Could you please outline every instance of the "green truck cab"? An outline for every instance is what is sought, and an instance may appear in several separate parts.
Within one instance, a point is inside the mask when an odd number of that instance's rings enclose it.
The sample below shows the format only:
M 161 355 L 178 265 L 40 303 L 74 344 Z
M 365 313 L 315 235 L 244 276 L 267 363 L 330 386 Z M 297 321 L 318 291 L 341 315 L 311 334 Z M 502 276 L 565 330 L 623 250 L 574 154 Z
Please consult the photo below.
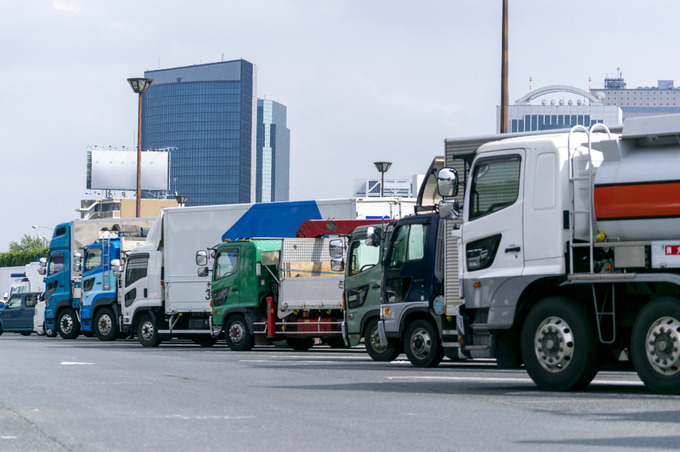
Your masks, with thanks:
M 370 226 L 362 226 L 355 229 L 348 238 L 347 249 L 347 264 L 341 261 L 336 260 L 338 268 L 345 267 L 344 298 L 345 323 L 343 333 L 349 346 L 357 346 L 363 338 L 366 349 L 371 358 L 377 361 L 392 361 L 401 353 L 403 346 L 399 341 L 393 341 L 386 347 L 382 347 L 378 333 L 382 271 L 383 243 L 388 231 L 387 224 Z M 372 237 L 366 241 L 368 233 Z

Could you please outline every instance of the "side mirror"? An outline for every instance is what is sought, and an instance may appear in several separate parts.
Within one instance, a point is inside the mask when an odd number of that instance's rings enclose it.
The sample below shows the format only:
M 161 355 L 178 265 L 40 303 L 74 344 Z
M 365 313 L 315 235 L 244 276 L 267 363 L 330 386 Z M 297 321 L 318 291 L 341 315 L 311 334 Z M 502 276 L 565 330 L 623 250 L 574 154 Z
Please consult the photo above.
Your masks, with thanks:
M 40 257 L 38 263 L 39 261 L 39 266 L 37 270 L 37 271 L 39 275 L 46 275 L 47 262 L 47 258 L 45 257 Z
M 196 252 L 195 260 L 197 265 L 201 267 L 207 266 L 208 262 L 208 253 L 204 250 L 200 250 Z
M 374 227 L 370 227 L 367 229 L 365 242 L 367 246 L 377 247 L 380 246 L 381 241 L 382 229 L 375 229 Z
M 198 268 L 197 272 L 197 276 L 200 277 L 207 277 L 209 274 L 209 268 L 205 266 L 202 266 Z
M 111 260 L 110 265 L 111 270 L 116 278 L 119 278 L 120 276 L 123 272 L 123 267 L 121 261 L 118 259 L 115 259 Z
M 458 192 L 458 177 L 457 172 L 455 168 L 443 168 L 438 172 L 437 179 L 437 186 L 438 194 L 444 198 L 449 197 L 453 197 L 457 196 Z
M 441 201 L 438 208 L 439 214 L 440 219 L 447 219 L 451 220 L 459 218 L 459 204 L 457 199 L 452 201 Z
M 82 268 L 82 260 L 83 258 L 81 253 L 77 252 L 76 252 L 74 253 L 73 254 L 73 260 L 72 267 L 74 272 L 80 272 Z
M 342 258 L 344 251 L 344 242 L 339 239 L 334 239 L 329 242 L 329 251 L 331 258 L 335 259 L 336 258 Z M 333 271 L 339 271 L 338 269 Z
M 344 271 L 345 263 L 343 258 L 341 257 L 333 257 L 331 260 L 331 270 L 337 272 L 339 272 Z

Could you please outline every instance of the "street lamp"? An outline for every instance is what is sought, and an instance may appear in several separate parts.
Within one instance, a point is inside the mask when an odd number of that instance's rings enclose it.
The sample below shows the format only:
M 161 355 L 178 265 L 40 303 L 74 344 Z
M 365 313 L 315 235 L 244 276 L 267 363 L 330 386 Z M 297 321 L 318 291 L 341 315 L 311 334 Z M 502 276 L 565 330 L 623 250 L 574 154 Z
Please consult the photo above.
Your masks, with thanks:
M 384 176 L 385 174 L 389 169 L 392 163 L 393 162 L 389 162 L 381 161 L 379 162 L 374 162 L 374 164 L 377 169 L 381 174 L 381 197 L 384 197 Z
M 141 144 L 142 122 L 142 94 L 145 93 L 153 81 L 153 79 L 145 78 L 127 78 L 128 81 L 133 91 L 139 95 L 138 108 L 138 130 L 137 153 L 137 165 L 136 188 L 136 217 L 140 217 L 141 207 Z
M 180 207 L 184 207 L 185 203 L 187 202 L 188 196 L 186 195 L 180 195 L 176 194 L 175 197 L 176 200 L 179 206 Z
M 46 230 L 54 231 L 54 229 L 53 228 L 37 225 L 32 225 L 32 229 L 48 229 Z M 39 237 L 43 239 L 46 248 L 48 246 L 49 241 L 46 236 L 41 236 Z

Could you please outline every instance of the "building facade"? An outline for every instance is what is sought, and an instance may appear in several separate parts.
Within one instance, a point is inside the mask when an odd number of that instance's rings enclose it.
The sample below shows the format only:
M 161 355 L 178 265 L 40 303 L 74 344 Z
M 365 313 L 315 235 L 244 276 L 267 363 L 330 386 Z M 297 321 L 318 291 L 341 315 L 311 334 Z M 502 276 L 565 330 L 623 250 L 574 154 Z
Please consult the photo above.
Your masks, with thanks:
M 286 126 L 287 111 L 285 106 L 275 101 L 264 99 L 257 99 L 257 151 L 256 174 L 256 202 L 289 201 L 290 148 L 290 131 Z
M 424 179 L 424 175 L 414 175 L 409 178 L 385 178 L 384 197 L 416 198 L 418 194 L 421 185 Z M 354 179 L 354 185 L 353 196 L 358 197 L 381 197 L 381 177 L 377 178 L 363 179 Z
M 145 71 L 144 76 L 154 80 L 142 99 L 142 149 L 170 149 L 169 187 L 171 194 L 188 196 L 186 206 L 255 202 L 256 146 L 256 67 L 251 63 L 243 59 L 230 61 L 166 69 Z
M 574 87 L 563 85 L 553 85 L 531 91 L 508 107 L 508 132 L 523 132 L 570 128 L 576 125 L 582 125 L 588 128 L 594 124 L 601 123 L 610 126 L 621 124 L 622 120 L 622 111 L 617 105 L 605 105 L 598 98 L 587 92 Z M 497 118 L 497 132 L 500 132 L 500 113 L 498 107 Z M 557 99 L 549 97 L 557 95 Z
M 623 120 L 630 117 L 659 115 L 680 113 L 680 89 L 674 87 L 674 80 L 658 80 L 656 87 L 642 86 L 629 90 L 622 75 L 619 71 L 616 78 L 605 78 L 603 88 L 591 89 L 591 93 L 600 100 L 603 105 L 610 106 L 617 106 L 622 109 Z

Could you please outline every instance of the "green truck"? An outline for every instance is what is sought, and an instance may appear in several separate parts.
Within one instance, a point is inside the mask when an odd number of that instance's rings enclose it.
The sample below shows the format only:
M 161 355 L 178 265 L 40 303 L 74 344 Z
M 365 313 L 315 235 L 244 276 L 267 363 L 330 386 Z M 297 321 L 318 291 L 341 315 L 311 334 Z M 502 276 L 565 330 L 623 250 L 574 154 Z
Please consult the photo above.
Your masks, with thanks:
M 255 345 L 262 345 L 285 339 L 290 347 L 297 350 L 307 350 L 319 341 L 334 347 L 344 347 L 342 328 L 344 314 L 342 308 L 343 273 L 330 270 L 329 238 L 284 238 L 279 239 L 247 239 L 225 242 L 210 250 L 199 250 L 196 255 L 199 276 L 207 277 L 210 273 L 209 265 L 212 260 L 212 275 L 207 289 L 212 309 L 213 335 L 218 336 L 223 334 L 229 347 L 237 351 L 248 351 Z
M 384 243 L 388 229 L 386 223 L 372 226 L 362 226 L 355 229 L 347 238 L 347 262 L 346 266 L 342 256 L 333 257 L 332 267 L 337 270 L 342 270 L 345 266 L 344 297 L 344 309 L 345 321 L 343 325 L 343 335 L 348 346 L 357 346 L 363 338 L 367 352 L 375 361 L 392 361 L 402 352 L 403 346 L 400 341 L 390 341 L 387 346 L 381 345 L 378 329 L 378 324 L 380 311 L 383 245 L 376 237 L 381 237 Z M 372 239 L 367 242 L 366 237 L 370 233 Z

